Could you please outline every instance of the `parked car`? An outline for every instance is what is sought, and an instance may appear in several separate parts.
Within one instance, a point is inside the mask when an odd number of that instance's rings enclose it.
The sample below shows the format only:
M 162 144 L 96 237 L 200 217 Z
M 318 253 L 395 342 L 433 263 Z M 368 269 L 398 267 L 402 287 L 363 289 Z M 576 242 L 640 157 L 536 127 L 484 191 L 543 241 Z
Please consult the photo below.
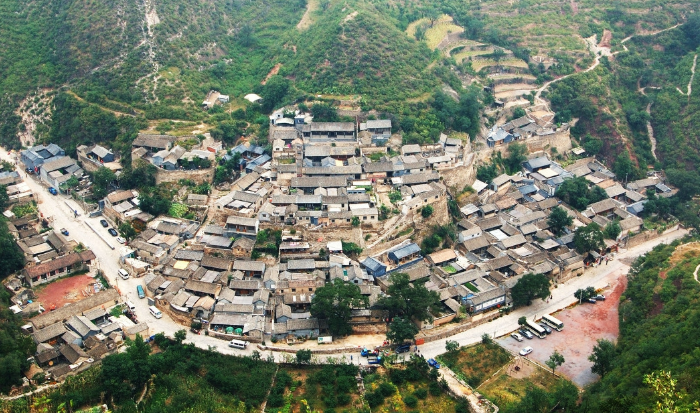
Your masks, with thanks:
M 68 236 L 69 235 L 69 231 L 64 228 L 61 228 L 60 231 L 64 236 Z
M 410 351 L 411 345 L 409 344 L 403 344 L 396 347 L 395 352 L 398 353 L 404 353 Z
M 543 323 L 539 323 L 540 326 L 544 329 L 546 334 L 550 334 L 552 333 L 552 329 L 550 327 Z
M 439 369 L 440 368 L 440 364 L 435 360 L 432 358 L 431 358 L 427 361 L 429 365 L 429 366 L 434 367 L 432 368 Z
M 520 350 L 519 354 L 522 356 L 525 356 L 533 352 L 533 348 L 528 346 Z
M 528 339 L 533 339 L 534 336 L 533 335 L 529 330 L 522 328 L 519 331 L 519 333 L 523 336 Z
M 123 244 L 127 243 L 126 242 L 125 238 L 121 237 L 117 237 L 116 239 L 118 243 Z
M 370 350 L 366 349 L 368 348 L 363 348 L 361 351 L 360 355 L 363 357 L 367 357 L 370 353 L 371 354 Z
M 518 342 L 522 342 L 523 340 L 523 336 L 515 332 L 511 334 L 511 337 L 518 341 Z
M 597 295 L 595 296 L 597 297 L 595 297 L 597 301 L 605 301 L 606 298 L 605 295 L 599 294 Z
M 585 301 L 589 301 L 587 302 L 594 304 L 598 301 L 594 298 L 593 297 L 589 298 Z
M 57 195 L 58 193 L 58 191 L 54 188 L 53 187 L 49 187 L 48 190 L 52 195 Z
M 108 230 L 109 234 L 113 236 L 113 237 L 117 237 L 118 235 L 117 231 L 115 229 L 111 228 L 109 229 Z
M 104 219 L 102 219 L 101 218 L 100 223 L 104 228 L 107 228 L 109 226 L 108 222 Z
M 141 285 L 137 285 L 137 293 L 139 298 L 141 299 L 145 298 L 145 293 L 142 286 Z

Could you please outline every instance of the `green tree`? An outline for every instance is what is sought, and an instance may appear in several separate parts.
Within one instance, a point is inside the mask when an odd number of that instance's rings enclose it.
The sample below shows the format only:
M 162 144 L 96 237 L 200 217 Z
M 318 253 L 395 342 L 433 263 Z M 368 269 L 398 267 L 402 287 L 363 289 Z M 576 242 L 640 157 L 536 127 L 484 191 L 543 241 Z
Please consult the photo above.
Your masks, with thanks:
M 0 214 L 0 280 L 17 271 L 23 268 L 25 261 L 24 254 L 17 244 L 14 237 L 9 231 L 6 218 Z
M 363 249 L 356 244 L 351 242 L 349 242 L 341 241 L 343 252 L 350 256 L 356 256 L 362 253 Z
M 518 318 L 518 325 L 523 326 L 525 325 L 527 321 L 527 317 L 526 316 L 522 316 Z
M 7 186 L 5 185 L 0 185 L 0 211 L 4 211 L 8 208 L 9 202 L 9 197 L 7 193 Z
M 457 341 L 447 340 L 445 346 L 447 352 L 450 352 L 457 351 L 459 348 L 460 347 L 458 342 Z
M 603 231 L 604 236 L 608 239 L 615 240 L 619 236 L 622 231 L 622 229 L 620 225 L 618 220 L 616 220 L 611 222 L 606 225 Z
M 512 117 L 511 115 L 511 120 L 520 118 L 526 116 L 527 116 L 527 114 L 525 110 L 521 107 L 516 107 L 513 112 Z M 503 51 L 500 49 L 499 49 L 499 50 Z
M 389 192 L 388 195 L 390 201 L 395 204 L 403 199 L 403 198 L 400 191 L 396 190 Z
M 573 218 L 561 207 L 557 206 L 552 209 L 548 218 L 547 223 L 552 231 L 557 235 L 561 235 L 566 227 L 570 226 L 573 222 Z
M 583 144 L 583 147 L 587 153 L 591 155 L 595 155 L 599 153 L 603 145 L 603 141 L 600 139 L 592 137 L 591 135 L 587 135 L 585 140 Z
M 119 225 L 119 232 L 125 239 L 130 240 L 134 238 L 137 234 L 136 230 L 133 227 L 129 222 L 123 222 L 123 223 Z
M 101 199 L 105 197 L 109 191 L 110 184 L 116 180 L 116 176 L 113 171 L 105 167 L 101 167 L 92 174 L 93 188 L 93 194 L 96 199 Z
M 427 218 L 431 216 L 432 215 L 434 211 L 432 206 L 428 205 L 421 209 L 421 214 L 423 218 Z
M 504 161 L 504 165 L 508 174 L 514 174 L 522 169 L 522 163 L 527 160 L 526 154 L 528 154 L 527 145 L 518 143 L 511 143 L 508 148 L 508 157 Z
M 351 225 L 354 227 L 358 227 L 360 225 L 360 221 L 359 217 L 355 216 L 353 216 L 351 221 Z
M 387 333 L 387 339 L 396 344 L 399 344 L 409 340 L 413 340 L 415 336 L 419 331 L 418 327 L 409 319 L 406 317 L 395 317 L 390 324 Z
M 563 364 L 565 361 L 564 357 L 556 350 L 551 354 L 551 355 L 549 359 L 545 362 L 546 365 L 552 369 L 552 373 L 554 374 L 555 369 Z
M 580 211 L 584 210 L 589 204 L 600 201 L 608 197 L 604 190 L 597 186 L 593 186 L 593 188 L 589 188 L 589 183 L 584 177 L 576 177 L 576 178 L 565 180 L 559 187 L 555 193 L 555 196 L 574 208 Z
M 550 281 L 544 274 L 524 274 L 511 289 L 511 295 L 514 307 L 519 307 L 531 304 L 535 298 L 544 299 L 550 295 Z
M 629 151 L 624 151 L 617 156 L 613 164 L 613 171 L 617 177 L 621 181 L 628 182 L 628 180 L 635 179 L 637 174 L 635 167 L 629 155 Z
M 599 225 L 594 222 L 592 222 L 584 227 L 580 227 L 575 231 L 574 238 L 574 243 L 576 251 L 581 254 L 591 251 L 598 251 L 605 247 L 604 237 Z
M 477 167 L 477 179 L 483 182 L 487 183 L 491 183 L 495 177 L 497 177 L 499 174 L 498 166 L 493 161 L 492 163 L 481 165 Z
M 290 81 L 287 79 L 279 75 L 274 75 L 268 80 L 263 88 L 262 94 L 263 100 L 263 111 L 267 113 L 273 110 L 277 106 L 283 102 L 288 93 L 290 86 Z
M 182 345 L 184 341 L 186 338 L 187 333 L 186 332 L 184 329 L 180 329 L 175 332 L 174 337 L 175 340 L 178 345 Z
M 439 295 L 434 291 L 429 290 L 422 284 L 411 285 L 408 274 L 402 273 L 392 273 L 389 277 L 390 285 L 387 290 L 387 296 L 383 297 L 377 302 L 377 306 L 388 311 L 391 317 L 402 316 L 409 320 L 413 319 L 421 321 L 427 321 L 432 320 L 431 310 L 438 311 Z
M 613 364 L 615 362 L 616 354 L 615 344 L 608 340 L 604 339 L 598 339 L 596 344 L 593 349 L 592 353 L 587 359 L 593 363 L 591 370 L 592 372 L 601 376 L 602 377 L 612 370 Z
M 336 122 L 340 120 L 337 112 L 337 108 L 326 103 L 316 103 L 312 105 L 311 110 L 314 120 L 314 122 Z
M 307 349 L 302 349 L 304 350 L 298 350 L 296 353 L 296 360 L 297 364 L 308 364 L 311 362 L 312 354 L 311 350 Z
M 313 316 L 318 318 L 327 320 L 329 331 L 335 336 L 344 336 L 352 333 L 352 328 L 349 322 L 351 318 L 353 308 L 365 308 L 368 304 L 368 298 L 362 295 L 359 287 L 352 283 L 345 283 L 341 278 L 336 278 L 331 282 L 322 287 L 318 288 L 314 294 L 311 304 L 310 311 Z

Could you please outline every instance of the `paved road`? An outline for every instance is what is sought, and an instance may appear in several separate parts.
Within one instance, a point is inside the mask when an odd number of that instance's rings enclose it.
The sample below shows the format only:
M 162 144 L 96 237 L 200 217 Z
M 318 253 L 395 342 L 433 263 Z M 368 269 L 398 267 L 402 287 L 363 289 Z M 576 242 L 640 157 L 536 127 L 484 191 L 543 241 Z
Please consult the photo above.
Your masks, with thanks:
M 53 217 L 55 228 L 66 228 L 70 233 L 69 237 L 90 247 L 96 255 L 99 268 L 103 270 L 107 279 L 117 288 L 125 299 L 134 303 L 138 320 L 148 324 L 152 333 L 162 332 L 171 337 L 177 331 L 186 327 L 176 323 L 165 314 L 160 320 L 152 317 L 148 311 L 147 299 L 138 299 L 135 287 L 140 284 L 145 288 L 142 278 L 132 278 L 125 280 L 118 277 L 120 244 L 115 241 L 99 223 L 100 218 L 87 218 L 81 213 L 77 218 L 64 201 L 69 198 L 62 195 L 51 196 L 46 188 L 33 175 L 24 179 L 36 196 L 40 210 L 44 215 Z M 620 258 L 636 257 L 645 253 L 660 243 L 668 243 L 685 235 L 686 231 L 678 230 L 663 237 L 640 245 L 622 253 L 608 265 L 587 270 L 583 276 L 574 279 L 553 289 L 553 299 L 547 303 L 539 300 L 532 305 L 512 312 L 508 315 L 449 338 L 465 345 L 478 342 L 483 334 L 494 336 L 502 336 L 516 329 L 519 316 L 531 318 L 556 311 L 571 304 L 574 291 L 592 285 L 598 288 L 604 288 L 608 283 L 609 277 L 617 277 L 625 274 L 630 267 L 620 262 Z M 228 347 L 226 341 L 203 335 L 195 335 L 189 332 L 186 341 L 204 349 L 213 348 L 222 353 L 229 354 L 251 354 L 257 346 L 251 346 L 246 350 L 232 349 Z M 428 357 L 433 357 L 445 352 L 445 339 L 419 346 L 421 353 Z M 116 247 L 114 251 L 86 225 L 86 220 Z M 355 364 L 367 360 L 360 358 L 357 353 L 334 354 L 333 357 L 352 357 Z M 14 161 L 5 150 L 0 150 L 0 159 Z M 276 360 L 280 361 L 290 353 L 273 353 Z M 367 342 L 367 347 L 373 347 L 382 343 Z M 264 351 L 262 357 L 266 357 L 273 352 Z
M 552 289 L 553 298 L 548 301 L 537 300 L 530 306 L 518 309 L 505 316 L 450 337 L 449 340 L 457 341 L 461 345 L 469 345 L 480 341 L 483 334 L 488 334 L 493 337 L 499 337 L 510 333 L 518 328 L 517 319 L 522 316 L 532 319 L 560 310 L 575 302 L 573 295 L 577 289 L 593 286 L 597 289 L 606 287 L 612 279 L 626 274 L 630 267 L 623 263 L 620 259 L 635 258 L 644 254 L 660 243 L 669 243 L 686 235 L 688 231 L 682 230 L 677 230 L 660 238 L 639 245 L 628 250 L 623 250 L 608 264 L 589 269 L 581 276 L 573 279 Z M 428 357 L 433 357 L 445 352 L 445 340 L 438 340 L 419 347 L 421 353 Z

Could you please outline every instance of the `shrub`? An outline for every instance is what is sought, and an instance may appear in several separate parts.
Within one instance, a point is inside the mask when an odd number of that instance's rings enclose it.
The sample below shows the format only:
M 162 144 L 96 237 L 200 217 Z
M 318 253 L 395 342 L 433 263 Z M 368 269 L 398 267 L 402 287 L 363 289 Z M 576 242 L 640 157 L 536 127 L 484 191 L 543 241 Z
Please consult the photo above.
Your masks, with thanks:
M 376 392 L 369 392 L 365 394 L 365 398 L 371 408 L 373 408 L 383 404 L 384 400 L 384 398 L 379 391 L 374 391 Z
M 434 396 L 440 396 L 442 392 L 442 391 L 438 383 L 436 382 L 431 382 L 429 386 L 429 393 Z
M 410 395 L 403 398 L 404 403 L 409 407 L 412 408 L 416 407 L 418 400 L 415 396 L 411 395 Z
M 323 401 L 327 408 L 332 408 L 336 407 L 337 403 L 337 400 L 335 396 L 333 395 L 329 395 L 325 397 L 324 397 Z
M 413 393 L 414 396 L 421 400 L 426 398 L 428 393 L 427 389 L 423 388 L 417 388 Z
M 348 405 L 351 401 L 351 396 L 348 394 L 338 394 L 337 397 L 337 405 L 342 406 Z
M 397 388 L 392 384 L 388 382 L 384 382 L 379 385 L 378 392 L 380 392 L 382 396 L 387 397 L 391 396 L 392 395 L 396 392 Z

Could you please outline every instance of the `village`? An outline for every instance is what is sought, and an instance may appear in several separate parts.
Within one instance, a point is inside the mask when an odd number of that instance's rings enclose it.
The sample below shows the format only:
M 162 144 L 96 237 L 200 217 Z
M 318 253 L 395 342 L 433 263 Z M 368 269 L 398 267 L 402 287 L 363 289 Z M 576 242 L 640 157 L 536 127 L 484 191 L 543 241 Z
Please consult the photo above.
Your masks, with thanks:
M 646 230 L 639 216 L 649 195 L 668 197 L 675 192 L 655 173 L 640 181 L 621 182 L 603 164 L 571 144 L 568 125 L 553 125 L 551 116 L 534 107 L 524 116 L 492 127 L 485 137 L 470 141 L 442 134 L 434 145 L 403 144 L 390 119 L 364 119 L 353 122 L 314 122 L 310 115 L 292 107 L 279 110 L 270 115 L 269 136 L 271 151 L 247 141 L 228 148 L 210 138 L 194 143 L 169 135 L 140 134 L 132 143 L 132 163 L 145 162 L 157 166 L 157 184 L 190 180 L 197 184 L 211 182 L 217 163 L 237 161 L 236 180 L 218 186 L 210 194 L 197 194 L 184 185 L 176 195 L 189 212 L 184 217 L 154 216 L 141 210 L 138 191 L 115 188 L 98 204 L 87 205 L 80 200 L 92 189 L 87 172 L 107 168 L 118 174 L 122 167 L 112 151 L 99 145 L 77 147 L 77 162 L 56 144 L 35 146 L 14 155 L 18 170 L 0 172 L 0 184 L 6 185 L 11 207 L 3 213 L 27 263 L 23 271 L 3 283 L 13 296 L 13 311 L 27 319 L 24 328 L 38 346 L 30 378 L 40 371 L 55 380 L 88 368 L 92 363 L 119 349 L 125 338 L 152 338 L 163 315 L 196 334 L 263 345 L 293 344 L 328 336 L 327 321 L 313 317 L 310 308 L 316 290 L 337 279 L 357 285 L 368 306 L 353 309 L 350 323 L 354 334 L 386 334 L 388 322 L 385 310 L 375 307 L 391 286 L 390 275 L 399 273 L 439 295 L 441 308 L 429 322 L 417 320 L 416 344 L 462 331 L 476 321 L 495 318 L 512 307 L 511 289 L 525 274 L 543 274 L 556 286 L 612 259 L 618 249 L 653 239 L 655 232 Z M 76 217 L 85 215 L 100 221 L 101 227 L 86 224 L 118 258 L 118 270 L 105 273 L 112 265 L 83 236 L 55 226 L 53 219 L 37 210 L 37 199 L 48 197 L 62 201 Z M 518 173 L 498 175 L 488 183 L 476 179 L 476 168 L 513 144 L 525 144 L 529 152 Z M 575 231 L 594 222 L 602 229 L 615 222 L 621 231 L 601 248 L 585 251 L 575 248 Z M 578 179 L 605 197 L 577 209 L 555 196 L 560 185 Z M 424 242 L 433 228 L 455 222 L 455 242 L 439 245 L 426 254 Z M 551 228 L 549 217 L 557 209 L 572 219 L 564 228 Z M 117 235 L 115 228 L 126 221 L 139 230 L 133 239 Z M 147 302 L 150 318 L 137 317 L 135 307 L 145 307 Z M 28 188 L 29 179 L 46 190 L 39 195 Z

